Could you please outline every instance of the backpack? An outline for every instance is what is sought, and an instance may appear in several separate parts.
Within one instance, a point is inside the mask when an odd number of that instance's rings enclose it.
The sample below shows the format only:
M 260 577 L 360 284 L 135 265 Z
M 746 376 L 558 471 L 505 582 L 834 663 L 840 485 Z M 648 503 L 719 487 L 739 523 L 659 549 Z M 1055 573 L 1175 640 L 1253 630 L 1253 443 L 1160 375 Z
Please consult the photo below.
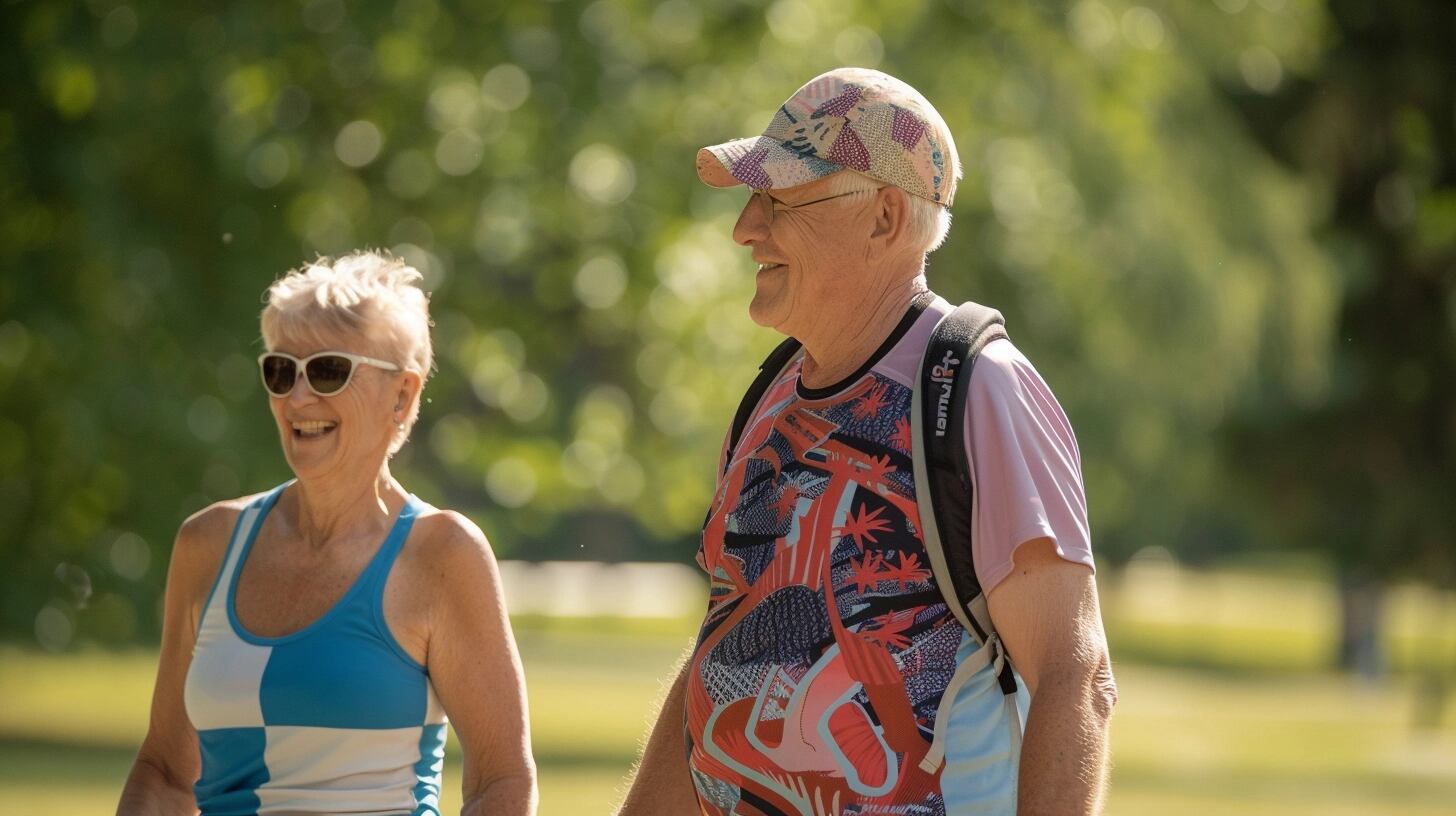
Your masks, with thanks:
M 1012 723 L 1013 752 L 1019 752 L 1021 722 L 1015 706 L 1017 680 L 989 615 L 986 599 L 976 575 L 971 543 L 973 488 L 971 464 L 966 455 L 963 423 L 970 376 L 979 353 L 993 340 L 1007 337 L 1001 313 L 988 307 L 967 301 L 942 318 L 931 333 L 913 389 L 911 413 L 914 478 L 921 509 L 922 539 L 929 558 L 934 583 L 950 611 L 982 647 L 957 669 L 941 700 L 951 700 L 964 682 L 988 662 L 993 665 Z M 768 355 L 735 414 L 728 442 L 725 468 L 762 396 L 802 348 L 798 341 L 789 337 Z M 920 766 L 931 774 L 943 763 L 946 717 L 937 717 L 932 746 Z M 964 543 L 947 549 L 944 540 Z

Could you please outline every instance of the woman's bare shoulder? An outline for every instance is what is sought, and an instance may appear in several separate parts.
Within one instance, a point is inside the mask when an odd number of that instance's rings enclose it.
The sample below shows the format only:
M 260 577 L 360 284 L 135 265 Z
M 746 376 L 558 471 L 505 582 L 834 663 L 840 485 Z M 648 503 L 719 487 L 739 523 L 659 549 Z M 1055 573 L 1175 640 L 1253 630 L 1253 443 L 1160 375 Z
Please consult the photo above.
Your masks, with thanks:
M 427 506 L 420 511 L 415 521 L 415 534 L 412 538 L 416 556 L 436 565 L 445 566 L 455 565 L 460 566 L 494 560 L 490 545 L 481 529 L 469 518 L 458 511 Z
M 178 531 L 172 553 L 171 580 L 182 580 L 192 583 L 205 578 L 208 582 L 221 566 L 234 528 L 243 511 L 261 494 L 254 494 L 215 502 L 195 512 L 183 521 Z

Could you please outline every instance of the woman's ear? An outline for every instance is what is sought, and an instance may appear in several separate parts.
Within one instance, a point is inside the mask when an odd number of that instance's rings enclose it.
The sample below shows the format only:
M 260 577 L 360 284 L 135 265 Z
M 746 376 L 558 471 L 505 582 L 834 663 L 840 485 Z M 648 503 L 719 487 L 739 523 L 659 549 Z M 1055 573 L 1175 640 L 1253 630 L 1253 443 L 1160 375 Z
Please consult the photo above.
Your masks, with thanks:
M 402 412 L 409 411 L 421 392 L 423 380 L 420 374 L 412 370 L 402 372 L 401 384 L 394 409 L 396 415 Z

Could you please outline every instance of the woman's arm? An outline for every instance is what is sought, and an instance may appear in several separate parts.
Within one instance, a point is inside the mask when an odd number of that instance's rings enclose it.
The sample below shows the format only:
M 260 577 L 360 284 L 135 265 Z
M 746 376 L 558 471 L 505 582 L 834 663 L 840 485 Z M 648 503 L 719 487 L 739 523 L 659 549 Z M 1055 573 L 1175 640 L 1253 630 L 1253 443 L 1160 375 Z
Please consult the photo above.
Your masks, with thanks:
M 192 788 L 201 771 L 197 736 L 185 711 L 183 689 L 193 649 L 201 599 L 219 566 L 236 510 L 220 503 L 191 516 L 178 531 L 170 563 L 165 592 L 162 642 L 148 730 L 122 792 L 117 811 L 118 816 L 168 816 L 199 813 Z
M 439 594 L 432 608 L 426 663 L 434 688 L 460 739 L 464 756 L 462 816 L 532 816 L 537 806 L 536 772 L 530 744 L 524 673 L 507 616 L 497 565 L 492 551 L 483 534 L 469 519 L 447 510 L 431 521 L 429 578 Z

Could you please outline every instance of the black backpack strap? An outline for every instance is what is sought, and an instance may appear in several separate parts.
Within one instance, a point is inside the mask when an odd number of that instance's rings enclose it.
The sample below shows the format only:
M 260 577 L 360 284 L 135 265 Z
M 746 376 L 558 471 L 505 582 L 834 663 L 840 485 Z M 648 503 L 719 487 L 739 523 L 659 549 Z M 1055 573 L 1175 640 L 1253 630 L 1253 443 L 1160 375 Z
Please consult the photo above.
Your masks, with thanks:
M 759 372 L 742 399 L 733 420 L 723 463 L 725 472 L 732 461 L 734 452 L 756 407 L 765 393 L 779 375 L 800 350 L 801 344 L 795 339 L 791 337 L 785 340 L 770 353 L 760 366 Z
M 940 591 L 957 619 L 983 644 L 995 636 L 976 571 L 971 543 L 974 487 L 964 432 L 968 386 L 976 359 L 988 343 L 1007 336 L 1002 315 L 994 309 L 970 302 L 960 305 L 937 324 L 928 343 L 915 386 L 912 407 L 913 456 L 917 488 L 921 489 L 923 538 Z M 1004 693 L 1015 693 L 1015 681 L 1008 662 L 1004 662 L 999 677 Z

